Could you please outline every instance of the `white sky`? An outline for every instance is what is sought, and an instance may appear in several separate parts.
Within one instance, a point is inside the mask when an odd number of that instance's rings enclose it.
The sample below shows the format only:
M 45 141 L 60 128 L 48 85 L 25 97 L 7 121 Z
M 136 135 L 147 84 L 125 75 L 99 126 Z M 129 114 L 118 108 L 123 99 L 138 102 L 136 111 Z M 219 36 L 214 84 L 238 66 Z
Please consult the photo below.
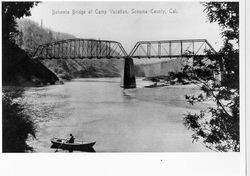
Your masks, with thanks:
M 103 40 L 112 40 L 120 42 L 128 53 L 129 53 L 137 41 L 146 40 L 159 40 L 182 39 L 207 39 L 210 44 L 217 50 L 219 49 L 222 43 L 219 26 L 215 23 L 209 23 L 206 17 L 206 13 L 203 12 L 204 7 L 198 2 L 43 2 L 31 10 L 31 17 L 28 17 L 40 24 L 43 19 L 43 26 L 47 27 L 58 32 L 64 32 L 72 34 L 80 38 L 91 38 Z M 119 10 L 121 9 L 131 11 L 131 9 L 143 10 L 160 9 L 166 10 L 168 12 L 170 8 L 178 10 L 176 14 L 141 14 L 113 15 L 109 13 L 109 9 Z M 77 10 L 93 10 L 98 9 L 107 11 L 107 15 L 99 15 L 94 13 L 91 15 L 72 15 L 72 9 Z M 66 10 L 71 11 L 69 15 L 64 14 L 56 15 L 52 15 L 52 10 Z

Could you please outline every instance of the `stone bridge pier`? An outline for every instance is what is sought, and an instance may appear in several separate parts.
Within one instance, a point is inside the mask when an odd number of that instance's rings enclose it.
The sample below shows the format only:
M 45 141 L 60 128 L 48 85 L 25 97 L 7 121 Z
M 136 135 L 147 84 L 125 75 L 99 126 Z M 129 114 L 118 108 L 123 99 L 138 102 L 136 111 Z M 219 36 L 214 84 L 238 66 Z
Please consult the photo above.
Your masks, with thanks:
M 121 81 L 121 85 L 120 86 L 125 89 L 134 88 L 136 88 L 135 71 L 133 59 L 130 57 L 126 57 L 125 59 L 124 57 L 123 66 Z

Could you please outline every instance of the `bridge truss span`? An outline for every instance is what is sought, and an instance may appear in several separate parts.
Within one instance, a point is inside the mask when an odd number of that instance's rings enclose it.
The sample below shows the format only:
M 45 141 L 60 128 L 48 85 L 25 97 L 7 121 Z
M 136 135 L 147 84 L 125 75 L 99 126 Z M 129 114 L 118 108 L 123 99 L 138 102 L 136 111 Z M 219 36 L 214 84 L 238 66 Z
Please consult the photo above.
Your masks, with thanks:
M 136 44 L 130 53 L 129 56 L 133 58 L 168 58 L 185 57 L 202 56 L 206 56 L 208 50 L 213 53 L 216 53 L 215 49 L 212 47 L 206 39 L 190 39 L 188 40 L 173 40 L 153 41 L 141 41 L 136 43 Z
M 118 42 L 114 41 L 101 40 L 87 39 L 69 39 L 67 40 L 63 40 L 46 44 L 42 45 L 39 46 L 35 52 L 33 56 L 33 58 L 42 59 L 102 59 L 123 58 L 128 56 L 122 45 Z
M 183 40 L 174 40 L 152 41 L 143 41 L 137 42 L 133 49 L 128 55 L 121 44 L 115 41 L 100 40 L 88 39 L 68 39 L 42 45 L 38 47 L 33 56 L 34 59 L 97 59 L 116 59 L 123 58 L 124 63 L 121 86 L 126 89 L 131 88 L 135 88 L 136 86 L 134 63 L 133 59 L 136 58 L 140 59 L 153 58 L 170 58 L 171 60 L 177 58 L 189 58 L 206 57 L 208 53 L 205 51 L 209 51 L 215 54 L 216 52 L 213 47 L 209 44 L 207 40 L 203 39 Z

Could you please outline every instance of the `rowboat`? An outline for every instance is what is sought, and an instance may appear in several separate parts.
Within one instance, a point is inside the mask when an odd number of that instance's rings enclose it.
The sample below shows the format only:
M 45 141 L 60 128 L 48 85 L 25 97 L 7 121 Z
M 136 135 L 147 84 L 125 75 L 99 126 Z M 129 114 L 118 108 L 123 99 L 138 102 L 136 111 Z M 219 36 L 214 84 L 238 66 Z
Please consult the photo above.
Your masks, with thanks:
M 92 149 L 92 148 L 95 144 L 97 142 L 93 141 L 85 141 L 75 140 L 74 143 L 69 143 L 68 144 L 67 139 L 56 138 L 52 138 L 51 141 L 52 145 L 51 148 L 57 148 L 57 149 L 59 148 L 67 150 L 78 150 L 83 151 L 87 150 Z

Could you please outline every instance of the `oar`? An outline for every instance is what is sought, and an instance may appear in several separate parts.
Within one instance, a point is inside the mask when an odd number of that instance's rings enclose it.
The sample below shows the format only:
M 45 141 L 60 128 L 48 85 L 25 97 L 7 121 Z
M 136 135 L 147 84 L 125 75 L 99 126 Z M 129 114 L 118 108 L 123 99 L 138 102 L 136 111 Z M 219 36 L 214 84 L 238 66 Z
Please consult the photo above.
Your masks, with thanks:
M 58 152 L 58 150 L 63 144 L 62 142 L 57 148 L 55 151 L 56 152 Z
M 55 151 L 56 152 L 58 152 L 58 150 L 64 143 L 63 141 L 57 148 Z M 67 140 L 68 139 L 64 140 L 67 141 Z

